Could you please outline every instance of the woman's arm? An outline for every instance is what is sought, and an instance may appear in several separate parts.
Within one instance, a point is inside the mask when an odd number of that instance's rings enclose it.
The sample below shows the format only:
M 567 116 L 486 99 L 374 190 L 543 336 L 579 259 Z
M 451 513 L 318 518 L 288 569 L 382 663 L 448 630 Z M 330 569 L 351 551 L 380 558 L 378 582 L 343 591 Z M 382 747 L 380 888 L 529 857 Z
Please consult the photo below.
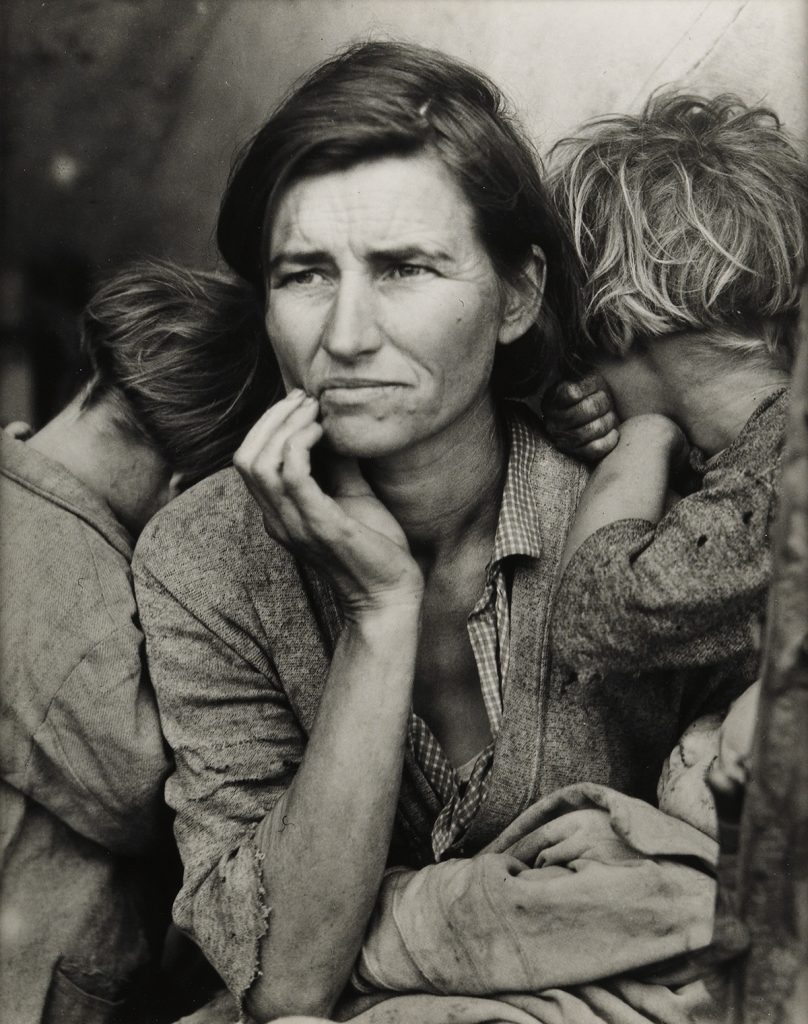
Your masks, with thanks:
M 266 659 L 270 682 L 256 677 L 255 668 L 234 657 L 229 634 L 238 618 L 234 607 L 208 612 L 221 618 L 215 635 L 204 628 L 199 608 L 184 615 L 166 588 L 148 582 L 141 550 L 138 567 L 151 662 L 168 737 L 177 754 L 178 813 L 187 875 L 197 875 L 197 889 L 185 914 L 195 919 L 194 934 L 210 933 L 201 943 L 216 965 L 229 960 L 228 941 L 237 944 L 244 926 L 255 941 L 240 948 L 252 962 L 232 965 L 225 977 L 258 1020 L 293 1013 L 328 1014 L 347 980 L 377 895 L 387 855 L 400 782 L 418 636 L 422 578 L 397 524 L 376 500 L 354 466 L 340 472 L 333 497 L 326 496 L 310 475 L 309 451 L 321 434 L 314 404 L 305 404 L 298 394 L 273 407 L 249 434 L 236 460 L 273 536 L 327 573 L 339 595 L 345 620 L 308 742 L 299 737 L 291 759 L 282 753 L 295 730 L 280 678 L 272 682 L 274 659 L 257 627 L 247 624 L 240 647 Z M 178 680 L 192 665 L 203 665 L 207 678 L 216 677 L 209 701 L 198 693 L 177 701 Z M 208 828 L 230 836 L 230 847 L 214 851 L 194 822 L 214 814 Z M 228 601 L 222 579 L 207 581 L 217 603 Z M 177 555 L 153 547 L 149 560 L 153 577 L 155 565 Z M 225 729 L 238 721 L 238 734 L 226 740 Z M 229 794 L 215 777 L 217 759 Z M 184 658 L 175 653 L 177 642 L 185 644 Z M 257 864 L 261 873 L 257 886 L 251 876 Z
M 708 943 L 711 935 L 716 844 L 697 830 L 636 799 L 601 786 L 583 784 L 558 791 L 526 810 L 489 849 L 468 860 L 452 860 L 415 871 L 388 873 L 367 933 L 356 971 L 361 988 L 441 994 L 489 995 L 498 992 L 527 992 L 591 982 L 630 971 L 669 967 L 671 958 L 683 957 Z
M 400 605 L 346 626 L 338 643 L 317 718 L 298 772 L 272 812 L 265 817 L 257 831 L 257 844 L 264 860 L 264 882 L 272 915 L 260 951 L 261 974 L 246 997 L 251 1014 L 261 1020 L 291 1013 L 328 1014 L 346 983 L 381 883 L 399 790 L 409 709 L 418 621 L 418 607 Z

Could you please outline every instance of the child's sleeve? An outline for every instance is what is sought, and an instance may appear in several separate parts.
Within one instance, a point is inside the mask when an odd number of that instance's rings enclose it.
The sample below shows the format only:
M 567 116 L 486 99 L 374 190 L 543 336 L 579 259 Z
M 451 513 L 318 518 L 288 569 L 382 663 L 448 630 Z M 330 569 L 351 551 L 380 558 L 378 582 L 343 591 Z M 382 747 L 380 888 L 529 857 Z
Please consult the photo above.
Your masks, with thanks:
M 621 520 L 597 530 L 579 548 L 570 561 L 558 590 L 553 626 L 554 653 L 561 662 L 577 669 L 607 665 L 614 671 L 690 668 L 715 664 L 752 646 L 751 632 L 762 613 L 772 566 L 768 533 L 774 505 L 773 473 L 762 475 L 732 466 L 707 471 L 701 490 L 679 501 L 657 525 L 643 520 Z

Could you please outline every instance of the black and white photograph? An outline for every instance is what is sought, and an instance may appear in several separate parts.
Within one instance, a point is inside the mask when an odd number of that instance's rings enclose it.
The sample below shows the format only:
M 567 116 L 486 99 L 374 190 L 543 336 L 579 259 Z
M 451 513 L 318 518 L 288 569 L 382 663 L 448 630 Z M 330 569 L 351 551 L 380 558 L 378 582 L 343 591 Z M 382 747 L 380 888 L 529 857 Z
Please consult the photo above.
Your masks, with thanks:
M 808 1022 L 808 2 L 804 0 L 5 0 L 1 10 L 0 204 L 0 1022 L 8 1024 L 801 1024 Z

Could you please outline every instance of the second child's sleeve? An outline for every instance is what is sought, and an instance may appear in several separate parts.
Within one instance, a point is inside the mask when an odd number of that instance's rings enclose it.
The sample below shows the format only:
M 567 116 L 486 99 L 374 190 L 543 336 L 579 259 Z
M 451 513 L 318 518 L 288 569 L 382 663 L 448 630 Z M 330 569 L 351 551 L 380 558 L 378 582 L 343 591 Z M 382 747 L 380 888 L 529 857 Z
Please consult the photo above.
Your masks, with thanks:
M 580 670 L 608 665 L 611 671 L 689 668 L 717 664 L 755 646 L 754 632 L 763 613 L 771 569 L 769 530 L 775 501 L 773 473 L 759 474 L 734 467 L 721 467 L 707 472 L 701 490 L 679 501 L 657 524 L 642 520 L 622 520 L 599 529 L 585 541 L 571 559 L 558 590 L 552 629 L 555 655 L 563 663 Z

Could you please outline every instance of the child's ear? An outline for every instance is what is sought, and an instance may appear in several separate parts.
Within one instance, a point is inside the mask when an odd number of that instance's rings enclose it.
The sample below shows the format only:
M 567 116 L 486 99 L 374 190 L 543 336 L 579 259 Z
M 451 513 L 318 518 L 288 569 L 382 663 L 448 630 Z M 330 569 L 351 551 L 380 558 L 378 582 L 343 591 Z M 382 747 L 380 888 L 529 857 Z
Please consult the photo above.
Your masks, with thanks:
M 542 248 L 533 244 L 531 251 L 516 281 L 506 284 L 506 301 L 497 341 L 505 346 L 520 338 L 536 323 L 543 303 L 546 280 L 546 261 Z
M 171 475 L 168 487 L 168 500 L 172 500 L 184 491 L 189 485 L 189 479 L 187 473 L 174 471 Z

